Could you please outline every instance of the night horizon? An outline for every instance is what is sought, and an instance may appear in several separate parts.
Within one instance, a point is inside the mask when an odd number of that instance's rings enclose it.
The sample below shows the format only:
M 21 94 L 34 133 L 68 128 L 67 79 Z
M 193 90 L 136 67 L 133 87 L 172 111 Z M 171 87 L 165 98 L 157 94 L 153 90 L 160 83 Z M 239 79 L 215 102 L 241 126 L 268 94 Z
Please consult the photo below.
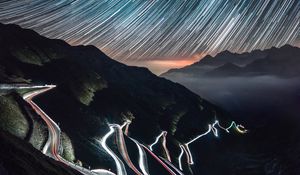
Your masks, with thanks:
M 41 0 L 38 1 L 6 1 L 0 2 L 0 22 L 17 24 L 23 27 L 33 29 L 42 35 L 52 38 L 62 39 L 73 45 L 94 45 L 112 58 L 129 65 L 135 65 L 148 67 L 157 74 L 164 72 L 171 68 L 179 68 L 192 63 L 198 61 L 206 55 L 214 55 L 225 50 L 237 53 L 249 52 L 258 49 L 264 50 L 273 47 L 280 47 L 286 44 L 300 47 L 299 20 L 300 0 L 284 1 L 247 1 L 243 0 L 237 1 L 209 1 L 205 0 L 191 1 L 149 1 L 135 0 L 98 2 L 94 1 L 87 2 L 79 0 L 75 1 L 65 1 L 49 2 Z M 30 11 L 30 16 L 27 15 Z

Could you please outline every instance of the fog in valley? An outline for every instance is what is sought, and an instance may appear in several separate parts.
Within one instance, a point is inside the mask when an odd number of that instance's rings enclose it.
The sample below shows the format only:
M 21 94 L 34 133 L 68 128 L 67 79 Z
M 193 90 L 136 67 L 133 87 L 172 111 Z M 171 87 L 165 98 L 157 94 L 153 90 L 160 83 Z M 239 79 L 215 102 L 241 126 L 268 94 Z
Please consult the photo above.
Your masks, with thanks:
M 212 78 L 198 77 L 197 78 L 193 77 L 181 76 L 171 78 L 171 79 L 182 84 L 205 99 L 213 103 L 222 107 L 233 115 L 233 117 L 247 121 L 256 120 L 264 120 L 271 117 L 282 117 L 283 114 L 286 117 L 296 117 L 300 112 L 300 83 L 299 78 L 285 78 L 273 76 L 263 76 L 241 77 L 217 77 Z

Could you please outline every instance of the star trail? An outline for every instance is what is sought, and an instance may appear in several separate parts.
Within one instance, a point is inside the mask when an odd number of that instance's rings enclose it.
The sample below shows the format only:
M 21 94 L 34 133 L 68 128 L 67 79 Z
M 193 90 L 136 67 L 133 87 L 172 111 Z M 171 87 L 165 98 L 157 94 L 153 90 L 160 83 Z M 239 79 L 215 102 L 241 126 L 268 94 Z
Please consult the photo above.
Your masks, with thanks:
M 32 29 L 45 36 L 52 38 L 62 39 L 73 45 L 83 44 L 96 46 L 112 58 L 127 63 L 133 62 L 166 61 L 170 60 L 175 61 L 189 60 L 176 65 L 171 64 L 165 67 L 178 67 L 195 61 L 207 54 L 214 55 L 224 50 L 228 50 L 239 53 L 246 52 L 256 49 L 265 49 L 273 46 L 278 47 L 288 44 L 300 47 L 300 38 L 299 34 L 300 26 L 300 0 L 100 0 L 58 0 L 54 1 L 40 0 L 31 1 L 27 0 L 1 0 L 0 5 L 0 23 L 14 23 L 26 28 Z M 159 66 L 165 63 L 153 65 Z

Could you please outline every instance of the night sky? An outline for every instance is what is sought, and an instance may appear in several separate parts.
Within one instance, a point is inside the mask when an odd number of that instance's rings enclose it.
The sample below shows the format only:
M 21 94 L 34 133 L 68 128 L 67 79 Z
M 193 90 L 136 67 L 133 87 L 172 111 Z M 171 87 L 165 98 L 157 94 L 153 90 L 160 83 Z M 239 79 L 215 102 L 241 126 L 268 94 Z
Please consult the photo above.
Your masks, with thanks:
M 12 0 L 8 1 L 0 0 L 0 23 L 14 23 L 26 28 L 30 28 L 47 37 L 62 39 L 73 45 L 83 44 L 87 45 L 91 44 L 96 46 L 114 59 L 132 65 L 146 66 L 156 73 L 160 73 L 170 68 L 183 66 L 195 62 L 207 54 L 213 55 L 224 50 L 241 53 L 257 49 L 265 49 L 274 46 L 278 47 L 289 44 L 300 47 L 300 0 L 55 0 Z

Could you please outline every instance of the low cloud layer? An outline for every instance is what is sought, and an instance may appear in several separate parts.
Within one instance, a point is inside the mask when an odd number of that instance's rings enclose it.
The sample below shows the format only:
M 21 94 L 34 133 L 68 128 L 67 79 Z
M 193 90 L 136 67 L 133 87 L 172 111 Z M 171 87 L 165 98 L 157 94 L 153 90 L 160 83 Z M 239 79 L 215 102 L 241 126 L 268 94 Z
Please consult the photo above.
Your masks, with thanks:
M 300 83 L 299 78 L 280 78 L 273 76 L 238 77 L 207 78 L 186 78 L 188 77 L 182 78 L 180 75 L 173 79 L 187 87 L 204 98 L 222 107 L 236 116 L 243 114 L 245 117 L 265 115 L 269 117 L 272 115 L 278 115 L 297 116 L 300 111 L 300 107 L 298 106 L 300 103 Z

